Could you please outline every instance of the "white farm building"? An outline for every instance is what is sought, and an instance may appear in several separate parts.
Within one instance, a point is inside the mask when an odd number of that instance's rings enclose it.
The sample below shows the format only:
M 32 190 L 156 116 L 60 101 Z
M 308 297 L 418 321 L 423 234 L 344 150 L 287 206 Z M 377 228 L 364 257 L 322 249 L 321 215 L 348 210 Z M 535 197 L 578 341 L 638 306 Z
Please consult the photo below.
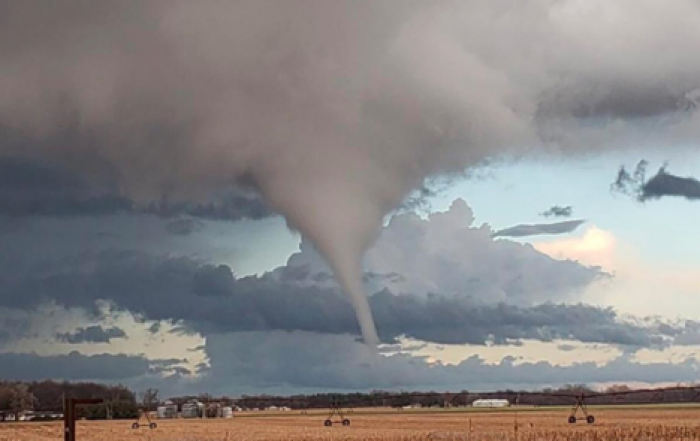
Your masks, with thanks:
M 488 408 L 494 408 L 509 407 L 510 405 L 510 401 L 503 399 L 477 399 L 472 404 L 473 407 Z

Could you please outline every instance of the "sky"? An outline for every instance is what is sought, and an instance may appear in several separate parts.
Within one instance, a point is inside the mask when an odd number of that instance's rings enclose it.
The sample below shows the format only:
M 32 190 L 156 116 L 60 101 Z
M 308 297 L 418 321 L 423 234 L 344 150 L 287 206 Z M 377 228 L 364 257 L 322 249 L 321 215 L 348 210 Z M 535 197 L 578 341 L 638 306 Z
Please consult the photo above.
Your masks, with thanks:
M 700 338 L 700 144 L 699 140 L 700 69 L 693 42 L 700 38 L 700 10 L 694 1 L 504 1 L 377 2 L 292 0 L 284 3 L 232 2 L 197 4 L 179 1 L 134 3 L 70 1 L 47 8 L 43 2 L 0 2 L 0 171 L 0 378 L 13 380 L 87 380 L 121 383 L 138 390 L 157 386 L 163 396 L 208 392 L 217 395 L 372 390 L 459 390 L 532 389 L 574 383 L 672 384 L 698 381 Z

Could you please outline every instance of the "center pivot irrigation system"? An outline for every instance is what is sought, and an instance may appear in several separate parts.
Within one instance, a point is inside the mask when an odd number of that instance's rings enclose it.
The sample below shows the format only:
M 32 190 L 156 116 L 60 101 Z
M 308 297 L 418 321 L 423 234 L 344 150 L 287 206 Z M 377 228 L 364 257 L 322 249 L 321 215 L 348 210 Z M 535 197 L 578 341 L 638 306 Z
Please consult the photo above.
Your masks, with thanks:
M 147 423 L 147 427 L 150 429 L 155 429 L 157 428 L 157 424 L 151 420 L 150 413 L 149 411 L 140 408 L 138 417 L 136 421 L 132 423 L 132 424 L 131 428 L 135 430 L 140 428 L 141 426 L 140 422 L 142 417 L 146 418 Z
M 350 420 L 344 416 L 343 410 L 337 397 L 335 397 L 331 402 L 329 414 L 327 418 L 324 422 L 324 426 L 331 427 L 335 421 L 335 423 L 340 423 L 344 426 L 350 426 Z M 337 415 L 338 419 L 336 420 L 332 419 Z
M 142 402 L 139 408 L 138 413 L 137 419 L 132 425 L 132 429 L 136 430 L 141 427 L 141 420 L 143 416 L 146 420 L 148 425 L 146 426 L 150 429 L 157 429 L 157 424 L 151 420 L 150 414 L 149 410 L 157 403 L 158 399 L 158 389 L 148 389 L 143 393 Z
M 652 389 L 641 389 L 599 393 L 593 392 L 570 393 L 546 392 L 481 392 L 437 393 L 380 394 L 359 400 L 370 406 L 385 406 L 389 402 L 410 404 L 410 400 L 415 400 L 423 398 L 440 398 L 445 407 L 449 407 L 459 404 L 465 405 L 479 399 L 505 399 L 512 405 L 520 405 L 527 404 L 528 398 L 537 398 L 550 399 L 542 407 L 558 405 L 553 401 L 558 400 L 562 406 L 571 404 L 571 409 L 567 418 L 567 423 L 574 424 L 582 420 L 588 424 L 594 424 L 596 420 L 594 415 L 589 410 L 588 405 L 593 401 L 612 396 L 616 401 L 611 404 L 623 405 L 619 400 L 625 396 L 634 395 L 651 394 L 650 398 L 626 404 L 655 404 L 660 402 L 667 393 L 678 392 L 692 393 L 692 398 L 683 400 L 663 402 L 695 402 L 700 396 L 700 385 L 698 386 L 682 386 Z M 328 427 L 336 423 L 346 426 L 350 426 L 350 420 L 346 416 L 348 408 L 344 409 L 338 396 L 333 396 L 328 405 L 329 413 L 323 424 Z M 247 397 L 236 401 L 241 404 L 248 400 L 291 403 L 297 402 L 301 413 L 306 413 L 308 403 L 307 399 L 288 397 Z M 403 407 L 394 405 L 399 409 Z

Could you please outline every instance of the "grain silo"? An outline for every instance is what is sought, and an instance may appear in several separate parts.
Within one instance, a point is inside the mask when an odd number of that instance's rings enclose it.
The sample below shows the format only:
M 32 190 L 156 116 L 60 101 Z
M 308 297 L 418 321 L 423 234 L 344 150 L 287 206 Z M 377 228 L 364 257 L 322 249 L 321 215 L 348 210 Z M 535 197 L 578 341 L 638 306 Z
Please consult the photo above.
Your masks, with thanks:
M 157 417 L 160 419 L 172 419 L 177 418 L 178 414 L 178 406 L 170 401 L 166 401 L 163 405 L 157 407 Z
M 202 418 L 204 414 L 204 404 L 196 400 L 192 400 L 182 405 L 182 418 Z

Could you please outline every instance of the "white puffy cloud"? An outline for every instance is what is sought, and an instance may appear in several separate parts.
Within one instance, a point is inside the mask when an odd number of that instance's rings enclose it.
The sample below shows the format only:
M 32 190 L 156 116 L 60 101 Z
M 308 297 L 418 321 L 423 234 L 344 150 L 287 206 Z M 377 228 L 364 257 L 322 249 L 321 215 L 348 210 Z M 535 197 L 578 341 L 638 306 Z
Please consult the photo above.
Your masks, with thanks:
M 597 266 L 587 266 L 571 260 L 558 260 L 538 251 L 531 245 L 508 240 L 494 240 L 493 231 L 488 225 L 475 226 L 473 212 L 465 201 L 457 199 L 447 211 L 430 214 L 426 219 L 412 213 L 397 214 L 390 219 L 365 257 L 364 265 L 367 290 L 373 292 L 386 288 L 395 293 L 409 293 L 422 296 L 432 293 L 450 296 L 469 296 L 484 302 L 506 302 L 523 305 L 552 301 L 556 302 L 577 300 L 584 289 L 598 280 L 608 276 Z M 324 262 L 308 243 L 302 242 L 300 252 L 290 256 L 287 267 L 276 271 L 279 276 L 297 280 L 303 283 L 324 283 L 332 286 L 333 281 Z

